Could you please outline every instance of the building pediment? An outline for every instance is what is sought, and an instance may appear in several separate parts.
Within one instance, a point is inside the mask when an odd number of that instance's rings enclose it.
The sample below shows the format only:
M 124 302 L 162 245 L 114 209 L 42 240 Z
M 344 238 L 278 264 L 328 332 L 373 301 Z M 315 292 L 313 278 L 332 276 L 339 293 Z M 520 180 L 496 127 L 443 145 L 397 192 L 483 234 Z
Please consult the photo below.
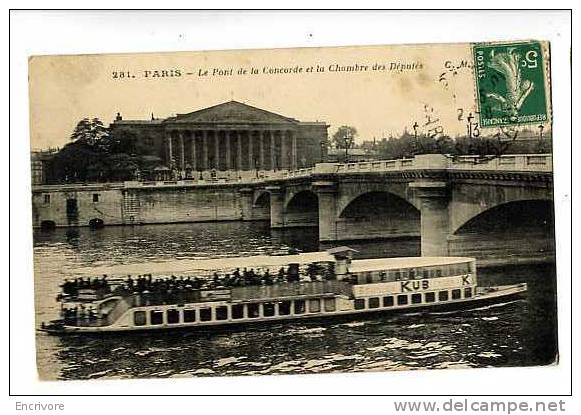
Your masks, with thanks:
M 231 101 L 185 114 L 179 114 L 175 117 L 169 119 L 165 122 L 172 123 L 214 123 L 227 124 L 231 123 L 236 124 L 296 124 L 300 122 L 295 119 L 287 117 L 242 103 L 235 101 Z

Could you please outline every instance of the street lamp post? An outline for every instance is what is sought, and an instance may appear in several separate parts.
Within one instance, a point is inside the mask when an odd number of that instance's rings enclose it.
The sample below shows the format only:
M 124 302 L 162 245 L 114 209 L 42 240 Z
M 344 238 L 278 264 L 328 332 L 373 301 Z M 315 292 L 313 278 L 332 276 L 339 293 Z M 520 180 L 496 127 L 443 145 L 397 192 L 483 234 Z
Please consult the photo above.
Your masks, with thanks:
M 354 138 L 354 137 L 351 132 L 347 132 L 345 138 L 345 162 L 348 163 L 349 161 L 348 157 L 348 153 L 349 147 L 353 144 Z
M 417 129 L 418 131 L 419 126 L 417 122 L 417 120 L 412 127 L 414 131 L 414 139 L 412 149 L 412 155 L 414 155 L 415 156 L 418 152 L 419 147 L 418 142 Z

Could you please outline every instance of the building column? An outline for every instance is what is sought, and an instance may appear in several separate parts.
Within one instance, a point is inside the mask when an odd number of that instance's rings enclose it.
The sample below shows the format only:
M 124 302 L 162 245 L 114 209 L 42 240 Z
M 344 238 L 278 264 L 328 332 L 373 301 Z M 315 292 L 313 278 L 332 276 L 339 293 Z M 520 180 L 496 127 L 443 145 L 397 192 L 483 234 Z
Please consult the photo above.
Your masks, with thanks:
M 259 318 L 263 318 L 264 316 L 264 305 L 263 303 L 259 303 Z
M 208 150 L 208 143 L 207 130 L 203 130 L 202 133 L 202 150 L 203 154 L 202 169 L 207 170 L 209 169 Z
M 273 130 L 269 130 L 270 136 L 270 170 L 275 170 L 276 165 L 275 154 L 275 135 Z
M 448 246 L 449 220 L 448 201 L 449 203 L 448 191 L 446 182 L 431 181 L 419 181 L 410 183 L 410 187 L 416 190 L 416 195 L 420 198 L 421 204 L 421 256 L 445 256 L 449 255 Z
M 284 227 L 284 191 L 281 187 L 277 186 L 270 186 L 265 188 L 270 194 L 270 224 L 271 228 L 280 228 Z
M 313 188 L 317 194 L 318 198 L 319 212 L 319 241 L 334 241 L 338 239 L 336 218 L 337 214 L 336 209 L 337 194 L 336 190 L 336 186 L 334 182 L 326 181 L 319 181 L 312 184 Z
M 281 150 L 280 159 L 280 165 L 281 169 L 285 169 L 289 167 L 288 162 L 288 155 L 287 136 L 287 132 L 281 129 L 280 134 L 280 146 Z
M 265 135 L 264 130 L 260 130 L 259 133 L 259 158 L 260 168 L 261 170 L 265 170 L 265 160 L 264 147 L 264 143 Z
M 174 163 L 173 162 L 173 152 L 172 137 L 170 132 L 166 137 L 167 147 L 168 162 L 168 166 L 171 170 L 172 168 Z
M 197 171 L 197 161 L 196 136 L 196 132 L 197 131 L 193 130 L 191 131 L 190 132 L 190 142 L 191 148 L 190 146 L 191 154 L 191 160 L 190 164 L 192 169 L 192 173 Z
M 226 163 L 225 170 L 230 170 L 231 168 L 231 144 L 232 144 L 230 139 L 231 139 L 230 131 L 229 130 L 225 130 L 225 134 L 226 154 Z
M 242 133 L 239 129 L 237 132 L 237 170 L 241 171 L 242 169 L 243 171 L 242 160 Z
M 254 131 L 249 130 L 247 134 L 248 134 L 248 170 L 253 170 L 257 168 L 254 158 Z
M 215 160 L 213 168 L 216 170 L 220 170 L 220 154 L 219 147 L 220 141 L 219 132 L 218 130 L 214 130 L 215 146 Z
M 184 135 L 184 131 L 179 130 L 181 131 L 178 131 L 179 149 L 180 154 L 179 155 L 179 170 L 183 172 L 185 168 L 185 152 Z
M 291 136 L 291 169 L 293 170 L 297 170 L 298 166 L 297 165 L 297 139 L 295 130 L 290 132 Z

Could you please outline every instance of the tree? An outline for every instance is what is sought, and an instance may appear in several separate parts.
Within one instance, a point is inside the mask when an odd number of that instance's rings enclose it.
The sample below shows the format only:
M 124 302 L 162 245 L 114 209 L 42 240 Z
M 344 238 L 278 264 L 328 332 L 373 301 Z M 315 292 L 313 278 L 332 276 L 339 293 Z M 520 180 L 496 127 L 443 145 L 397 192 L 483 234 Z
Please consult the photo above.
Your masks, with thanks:
M 90 175 L 90 168 L 101 169 L 104 162 L 102 156 L 95 147 L 81 140 L 69 143 L 62 148 L 53 158 L 51 162 L 53 178 L 59 182 L 71 182 L 86 181 Z
M 84 118 L 78 122 L 71 136 L 71 141 L 76 142 L 82 142 L 91 145 L 95 145 L 101 140 L 107 137 L 109 133 L 109 131 L 97 117 L 90 120 L 88 118 Z
M 332 141 L 333 145 L 337 148 L 342 149 L 348 149 L 353 147 L 355 139 L 357 135 L 357 131 L 354 127 L 350 126 L 344 126 L 339 127 L 337 131 L 333 134 Z
M 135 132 L 124 129 L 116 129 L 111 132 L 98 118 L 83 118 L 76 126 L 71 136 L 71 142 L 64 146 L 54 157 L 51 162 L 52 179 L 57 182 L 115 181 L 134 180 L 140 177 L 153 177 L 154 170 L 163 162 L 159 157 L 151 154 L 151 148 L 144 145 Z
M 106 168 L 106 152 L 103 147 L 109 137 L 109 129 L 103 125 L 102 121 L 97 118 L 82 118 L 77 124 L 71 136 L 71 142 L 64 146 L 54 157 L 51 163 L 54 179 L 60 182 L 75 182 L 91 180 L 104 180 Z
M 106 153 L 111 154 L 121 153 L 130 154 L 139 154 L 143 152 L 139 142 L 138 136 L 132 131 L 124 129 L 116 129 L 113 133 L 106 136 L 100 143 Z

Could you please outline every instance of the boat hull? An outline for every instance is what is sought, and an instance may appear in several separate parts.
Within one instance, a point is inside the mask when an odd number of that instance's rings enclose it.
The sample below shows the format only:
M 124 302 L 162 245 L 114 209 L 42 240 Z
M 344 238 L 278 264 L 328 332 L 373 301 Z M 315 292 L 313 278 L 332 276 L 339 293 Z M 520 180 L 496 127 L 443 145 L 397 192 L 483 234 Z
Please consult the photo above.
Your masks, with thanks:
M 526 294 L 527 287 L 525 283 L 514 285 L 497 287 L 493 290 L 480 294 L 469 299 L 462 299 L 438 303 L 410 305 L 403 307 L 397 307 L 347 311 L 319 314 L 308 314 L 252 320 L 236 321 L 227 320 L 213 324 L 193 325 L 162 325 L 154 327 L 117 327 L 113 326 L 95 327 L 80 327 L 66 326 L 56 321 L 44 327 L 39 328 L 39 331 L 53 335 L 121 335 L 131 333 L 153 333 L 173 331 L 193 331 L 205 333 L 240 331 L 250 327 L 254 327 L 300 321 L 317 323 L 324 322 L 342 322 L 375 317 L 411 313 L 430 313 L 472 309 L 490 305 L 506 303 L 523 298 Z

